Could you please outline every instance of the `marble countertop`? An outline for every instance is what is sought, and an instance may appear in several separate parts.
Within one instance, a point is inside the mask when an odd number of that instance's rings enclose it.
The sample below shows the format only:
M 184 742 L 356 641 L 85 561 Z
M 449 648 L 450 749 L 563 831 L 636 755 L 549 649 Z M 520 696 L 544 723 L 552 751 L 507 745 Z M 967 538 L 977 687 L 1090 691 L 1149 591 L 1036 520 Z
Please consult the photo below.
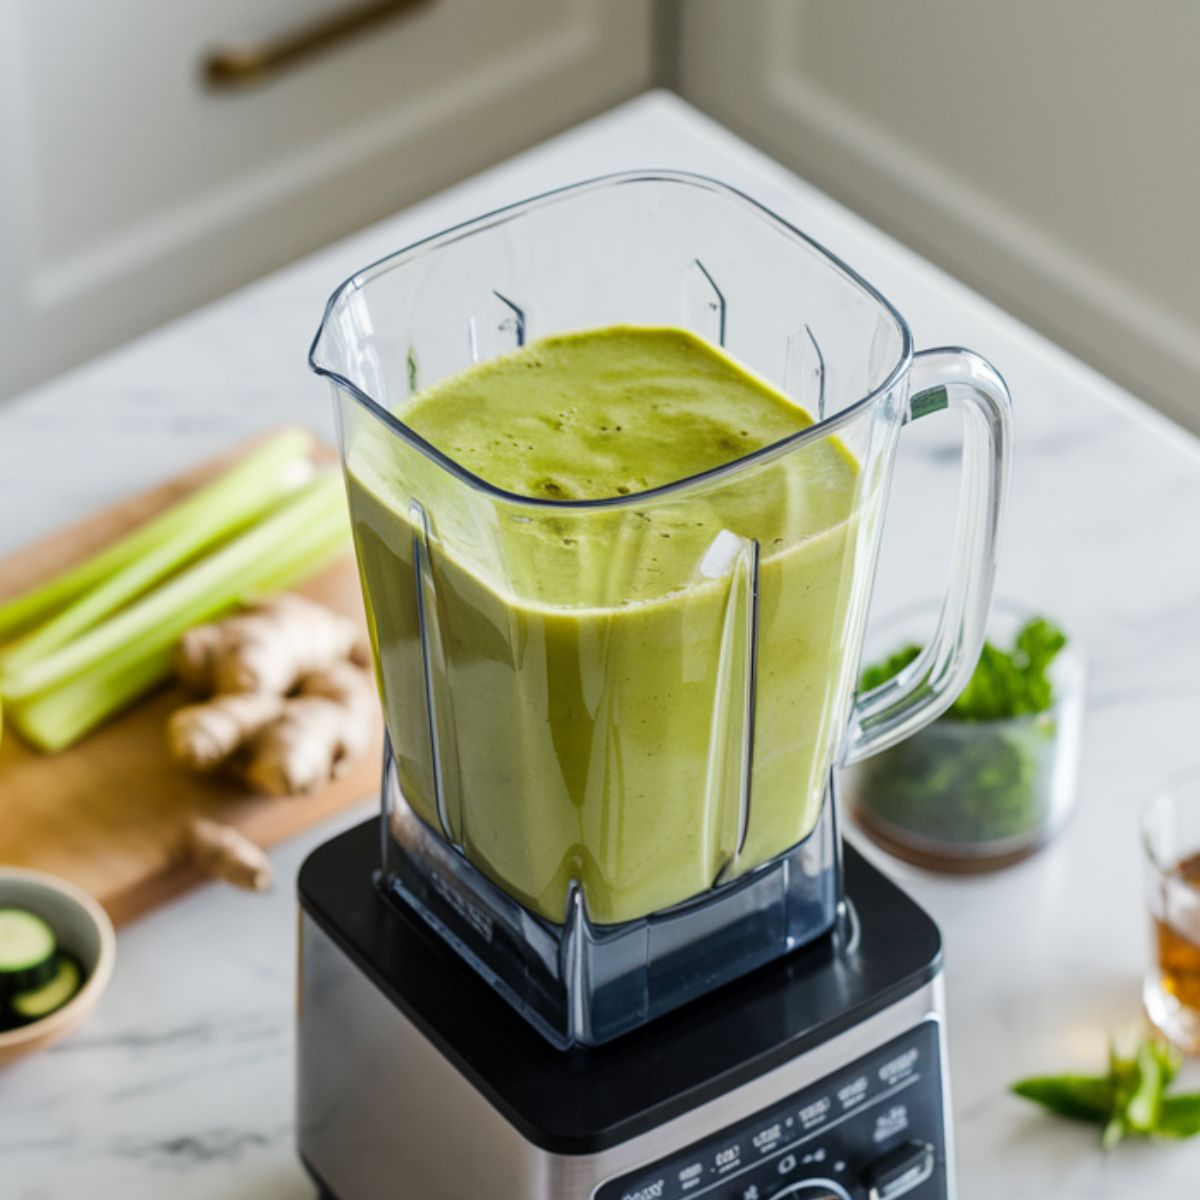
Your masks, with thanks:
M 0 553 L 268 426 L 295 420 L 332 432 L 327 390 L 306 370 L 305 353 L 329 291 L 350 272 L 391 250 L 488 209 L 582 177 L 640 166 L 692 169 L 725 179 L 756 197 L 831 248 L 888 295 L 911 323 L 918 347 L 961 343 L 989 357 L 1008 379 L 1017 409 L 1016 463 L 999 592 L 1057 617 L 1089 653 L 1090 677 L 1077 815 L 1058 842 L 1031 860 L 991 877 L 933 877 L 871 853 L 931 911 L 945 932 L 951 1068 L 961 1195 L 968 1200 L 1008 1200 L 1013 1194 L 1081 1198 L 1196 1194 L 1200 1144 L 1128 1145 L 1105 1157 L 1092 1130 L 1041 1117 L 1005 1092 L 1019 1074 L 1100 1065 L 1108 1032 L 1137 1025 L 1140 979 L 1148 954 L 1136 829 L 1138 808 L 1156 782 L 1200 760 L 1196 731 L 1200 717 L 1200 458 L 1195 441 L 1118 388 L 670 95 L 649 94 L 0 407 Z M 0 1073 L 0 1197 L 9 1200 L 104 1196 L 289 1200 L 313 1195 L 292 1150 L 293 880 L 304 853 L 339 827 L 372 812 L 369 796 L 361 809 L 278 849 L 276 891 L 265 899 L 210 885 L 129 927 L 120 936 L 117 974 L 95 1017 L 68 1042 Z M 957 429 L 944 417 L 905 431 L 875 605 L 879 613 L 940 591 L 957 479 Z

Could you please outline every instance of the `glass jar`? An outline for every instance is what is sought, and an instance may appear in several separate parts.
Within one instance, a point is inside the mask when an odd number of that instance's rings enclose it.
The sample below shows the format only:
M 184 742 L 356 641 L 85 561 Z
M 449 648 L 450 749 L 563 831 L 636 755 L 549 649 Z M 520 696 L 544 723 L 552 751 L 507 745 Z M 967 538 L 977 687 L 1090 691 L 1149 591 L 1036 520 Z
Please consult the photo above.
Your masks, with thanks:
M 842 794 L 858 824 L 884 849 L 917 865 L 951 871 L 988 870 L 1018 861 L 1045 844 L 1065 823 L 1073 810 L 1083 715 L 1085 669 L 1082 651 L 1069 639 L 1048 668 L 1053 700 L 1048 710 L 1001 719 L 965 721 L 950 712 L 898 744 L 847 770 Z M 923 606 L 877 626 L 863 660 L 870 664 L 921 640 L 933 622 L 933 611 Z M 1007 652 L 1032 614 L 1008 603 L 999 603 L 988 622 L 987 637 L 992 644 Z

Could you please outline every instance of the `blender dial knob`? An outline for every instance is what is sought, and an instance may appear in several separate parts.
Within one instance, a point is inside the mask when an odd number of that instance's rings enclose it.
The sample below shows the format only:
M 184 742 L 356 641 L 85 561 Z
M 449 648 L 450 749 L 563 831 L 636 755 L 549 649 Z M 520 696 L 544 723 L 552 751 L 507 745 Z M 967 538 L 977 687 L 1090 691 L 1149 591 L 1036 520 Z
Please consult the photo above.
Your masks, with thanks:
M 841 1200 L 851 1200 L 850 1195 L 840 1186 L 832 1181 L 816 1180 L 795 1183 L 782 1191 L 771 1194 L 770 1200 Z
M 869 1164 L 860 1174 L 860 1181 L 867 1190 L 869 1200 L 897 1200 L 925 1182 L 933 1174 L 936 1158 L 934 1147 L 926 1141 L 911 1140 L 895 1148 Z

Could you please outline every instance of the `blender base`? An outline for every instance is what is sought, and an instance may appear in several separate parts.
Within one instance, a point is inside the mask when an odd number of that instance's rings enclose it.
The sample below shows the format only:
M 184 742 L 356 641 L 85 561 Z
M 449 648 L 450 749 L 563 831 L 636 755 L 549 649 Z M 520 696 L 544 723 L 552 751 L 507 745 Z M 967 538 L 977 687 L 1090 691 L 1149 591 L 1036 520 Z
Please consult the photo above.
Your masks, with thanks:
M 856 921 L 605 1046 L 556 1051 L 418 917 L 383 896 L 377 883 L 378 827 L 373 820 L 317 848 L 300 871 L 300 996 L 298 1043 L 298 1149 L 317 1185 L 339 1200 L 389 1200 L 398 1194 L 449 1200 L 485 1195 L 501 1200 L 739 1200 L 784 1197 L 833 1200 L 945 1200 L 953 1194 L 942 1022 L 940 936 L 924 911 L 847 847 L 846 889 Z

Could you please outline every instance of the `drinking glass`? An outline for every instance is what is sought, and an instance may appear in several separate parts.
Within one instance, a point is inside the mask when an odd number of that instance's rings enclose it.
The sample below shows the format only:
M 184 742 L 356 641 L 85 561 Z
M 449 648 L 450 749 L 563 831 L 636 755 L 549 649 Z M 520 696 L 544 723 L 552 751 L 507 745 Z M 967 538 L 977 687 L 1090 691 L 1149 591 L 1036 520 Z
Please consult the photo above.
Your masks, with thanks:
M 1141 818 L 1148 904 L 1152 920 L 1155 961 L 1144 979 L 1143 1002 L 1149 1019 L 1169 1040 L 1188 1053 L 1200 1053 L 1200 769 L 1194 769 L 1164 786 L 1148 803 Z

